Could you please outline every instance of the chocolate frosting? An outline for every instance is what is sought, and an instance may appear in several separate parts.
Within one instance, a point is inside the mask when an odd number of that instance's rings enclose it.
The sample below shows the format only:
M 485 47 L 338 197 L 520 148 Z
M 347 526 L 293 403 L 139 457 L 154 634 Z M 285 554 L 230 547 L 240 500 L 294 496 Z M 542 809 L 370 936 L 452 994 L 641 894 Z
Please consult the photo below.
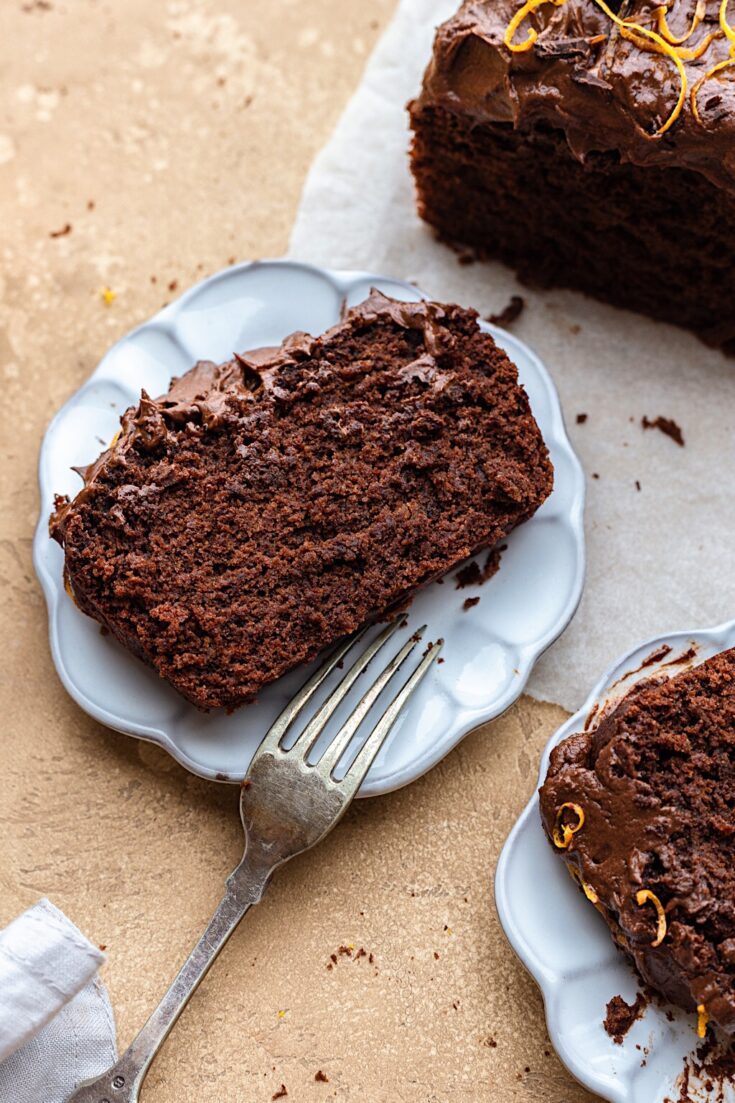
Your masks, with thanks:
M 674 677 L 646 680 L 631 690 L 619 705 L 604 715 L 596 728 L 570 737 L 553 750 L 549 771 L 540 793 L 541 820 L 551 842 L 561 806 L 570 801 L 584 809 L 584 823 L 566 850 L 554 849 L 577 879 L 595 892 L 597 906 L 622 949 L 630 955 L 643 979 L 670 1000 L 691 1011 L 703 1004 L 710 1018 L 729 1034 L 735 1037 L 735 886 L 730 857 L 735 824 L 732 811 L 734 758 L 732 741 L 735 722 L 735 649 Z M 654 888 L 667 914 L 667 934 L 659 946 L 652 945 L 657 931 L 657 913 L 652 905 L 638 906 L 636 892 Z
M 82 503 L 96 480 L 111 464 L 125 464 L 130 450 L 153 451 L 164 442 L 168 433 L 192 423 L 199 424 L 205 429 L 216 428 L 229 416 L 238 417 L 244 405 L 264 400 L 289 401 L 289 395 L 279 378 L 279 369 L 315 355 L 320 347 L 344 329 L 370 325 L 383 316 L 402 328 L 418 331 L 422 336 L 424 351 L 414 362 L 401 367 L 402 376 L 418 378 L 432 387 L 442 388 L 450 378 L 439 370 L 437 359 L 453 339 L 443 322 L 447 316 L 440 305 L 426 301 L 406 302 L 391 299 L 374 288 L 366 300 L 345 312 L 342 320 L 318 338 L 300 331 L 292 334 L 278 347 L 259 348 L 236 355 L 224 365 L 202 360 L 182 376 L 173 380 L 166 394 L 153 400 L 144 390 L 138 405 L 127 410 L 121 417 L 121 429 L 109 448 L 87 467 L 76 468 L 85 484 L 72 501 L 59 496 L 49 527 L 51 536 L 63 545 L 65 526 L 71 511 Z
M 592 0 L 568 0 L 559 7 L 547 3 L 527 18 L 517 32 L 513 42 L 523 42 L 531 26 L 540 32 L 534 46 L 526 52 L 512 52 L 502 43 L 507 26 L 521 5 L 515 0 L 467 0 L 456 15 L 438 30 L 433 58 L 427 70 L 418 106 L 436 103 L 476 117 L 479 122 L 507 123 L 522 129 L 541 123 L 564 131 L 573 154 L 583 163 L 593 153 L 612 154 L 634 165 L 676 166 L 700 172 L 718 186 L 735 192 L 735 65 L 712 76 L 700 90 L 697 100 L 701 122 L 693 114 L 688 96 L 693 87 L 712 67 L 728 58 L 728 41 L 721 33 L 699 59 L 683 61 L 689 88 L 682 113 L 666 134 L 655 136 L 676 105 L 681 84 L 672 58 L 645 49 L 621 37 L 615 25 Z M 620 15 L 655 31 L 655 0 L 629 0 Z M 719 30 L 719 0 L 706 0 L 706 18 L 684 45 L 694 50 L 710 32 Z M 693 5 L 676 0 L 668 6 L 667 21 L 672 34 L 685 35 L 690 26 Z M 602 34 L 606 38 L 598 44 L 590 41 Z

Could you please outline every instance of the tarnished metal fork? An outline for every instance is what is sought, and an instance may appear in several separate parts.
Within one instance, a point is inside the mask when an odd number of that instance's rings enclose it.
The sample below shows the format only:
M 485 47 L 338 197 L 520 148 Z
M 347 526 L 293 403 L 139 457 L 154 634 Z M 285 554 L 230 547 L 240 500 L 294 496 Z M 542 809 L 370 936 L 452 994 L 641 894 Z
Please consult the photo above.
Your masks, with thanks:
M 244 858 L 226 881 L 226 892 L 211 921 L 163 999 L 119 1061 L 100 1078 L 88 1082 L 67 1099 L 67 1103 L 137 1103 L 140 1090 L 151 1063 L 198 986 L 246 912 L 260 901 L 274 871 L 292 858 L 320 842 L 343 816 L 401 711 L 439 653 L 442 641 L 431 645 L 375 726 L 340 780 L 334 774 L 365 718 L 385 687 L 419 642 L 425 626 L 410 638 L 380 673 L 315 763 L 309 763 L 309 755 L 336 709 L 349 693 L 362 671 L 406 620 L 400 618 L 392 623 L 363 651 L 288 748 L 283 748 L 285 737 L 321 685 L 352 648 L 364 640 L 365 630 L 338 647 L 291 701 L 271 727 L 253 759 L 241 791 L 240 812 L 246 838 Z

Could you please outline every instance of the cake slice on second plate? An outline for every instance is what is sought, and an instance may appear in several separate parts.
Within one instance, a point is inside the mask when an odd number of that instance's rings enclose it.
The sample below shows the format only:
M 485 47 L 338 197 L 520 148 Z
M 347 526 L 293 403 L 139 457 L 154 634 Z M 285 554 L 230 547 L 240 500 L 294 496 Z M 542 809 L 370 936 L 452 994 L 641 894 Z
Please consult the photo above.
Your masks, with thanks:
M 643 980 L 669 1000 L 687 1010 L 698 1011 L 701 1035 L 710 1020 L 735 1037 L 735 694 L 735 648 L 669 678 L 661 677 L 641 682 L 591 730 L 571 736 L 554 749 L 540 797 L 542 824 L 555 850 L 610 927 L 615 940 L 633 962 Z

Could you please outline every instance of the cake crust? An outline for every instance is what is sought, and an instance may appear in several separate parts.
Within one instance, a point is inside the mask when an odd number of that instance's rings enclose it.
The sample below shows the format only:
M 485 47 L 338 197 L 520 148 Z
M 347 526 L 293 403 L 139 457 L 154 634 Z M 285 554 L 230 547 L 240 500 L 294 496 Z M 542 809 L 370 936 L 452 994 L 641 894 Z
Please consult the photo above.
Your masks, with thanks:
M 735 1037 L 735 871 L 732 860 L 735 841 L 735 648 L 675 676 L 641 682 L 592 730 L 571 736 L 553 750 L 547 776 L 540 792 L 541 818 L 548 840 L 610 927 L 617 943 L 630 958 L 644 981 L 669 1000 L 689 1011 L 700 1010 L 702 1024 L 711 1021 Z
M 239 355 L 226 364 L 199 363 L 157 400 L 146 396 L 123 415 L 120 436 L 83 474 L 85 485 L 73 501 L 59 499 L 50 534 L 64 547 L 66 582 L 77 603 L 193 703 L 203 708 L 232 707 L 253 699 L 261 687 L 344 636 L 406 602 L 415 590 L 483 547 L 494 544 L 535 511 L 551 491 L 553 476 L 548 454 L 513 365 L 478 325 L 476 312 L 424 302 L 400 303 L 375 292 L 322 337 L 294 334 L 279 347 Z

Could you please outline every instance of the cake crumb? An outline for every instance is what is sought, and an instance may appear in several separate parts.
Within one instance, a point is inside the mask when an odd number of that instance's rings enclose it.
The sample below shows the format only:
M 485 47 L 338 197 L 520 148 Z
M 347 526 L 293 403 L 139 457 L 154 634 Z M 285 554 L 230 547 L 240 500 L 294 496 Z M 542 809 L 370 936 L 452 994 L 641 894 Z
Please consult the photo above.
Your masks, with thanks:
M 66 236 L 72 232 L 72 226 L 70 222 L 66 222 L 62 228 L 58 230 L 49 232 L 49 237 L 53 239 L 59 238 Z
M 606 1016 L 603 1023 L 604 1029 L 616 1045 L 622 1045 L 624 1038 L 637 1020 L 641 1018 L 648 1005 L 646 998 L 642 993 L 638 993 L 633 1004 L 629 1005 L 620 995 L 616 995 L 607 1003 Z
M 272 1096 L 272 1100 L 277 1100 L 288 1096 L 288 1090 L 283 1082 L 280 1087 Z
M 498 313 L 491 314 L 485 319 L 490 323 L 503 327 L 507 327 L 517 320 L 522 313 L 525 307 L 525 300 L 520 295 L 513 295 L 506 306 Z
M 582 412 L 577 414 L 576 419 L 576 423 L 581 425 L 585 423 L 588 419 L 588 413 Z
M 329 1078 L 320 1068 L 316 1073 L 314 1078 L 316 1082 L 325 1083 L 329 1083 Z
M 679 447 L 685 447 L 685 442 L 682 430 L 678 424 L 672 419 L 659 415 L 654 419 L 650 419 L 644 415 L 641 420 L 641 424 L 644 430 L 651 429 L 657 429 L 675 442 Z
M 635 486 L 637 491 L 640 492 L 641 490 L 641 484 L 639 480 L 635 480 Z
M 478 596 L 466 598 L 463 603 L 463 610 L 467 611 L 475 606 L 480 603 L 480 597 Z

